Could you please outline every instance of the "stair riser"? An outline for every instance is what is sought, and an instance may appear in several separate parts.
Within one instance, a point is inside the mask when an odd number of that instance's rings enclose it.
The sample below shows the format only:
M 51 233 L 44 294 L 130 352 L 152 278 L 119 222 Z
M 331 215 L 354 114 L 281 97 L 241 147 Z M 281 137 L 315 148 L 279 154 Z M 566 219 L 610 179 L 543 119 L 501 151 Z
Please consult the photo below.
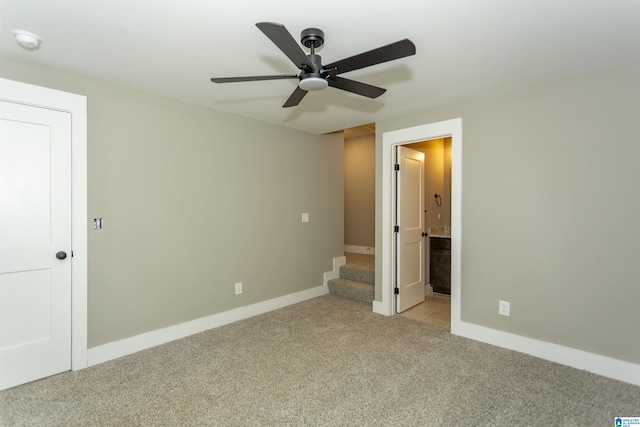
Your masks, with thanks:
M 335 279 L 328 282 L 329 292 L 330 294 L 363 302 L 368 303 L 372 303 L 375 297 L 374 289 L 367 291 L 360 289 L 355 288 L 340 282 L 340 279 Z
M 373 285 L 375 284 L 375 271 L 370 271 L 362 270 L 354 268 L 348 265 L 344 265 L 340 267 L 340 278 L 366 283 Z

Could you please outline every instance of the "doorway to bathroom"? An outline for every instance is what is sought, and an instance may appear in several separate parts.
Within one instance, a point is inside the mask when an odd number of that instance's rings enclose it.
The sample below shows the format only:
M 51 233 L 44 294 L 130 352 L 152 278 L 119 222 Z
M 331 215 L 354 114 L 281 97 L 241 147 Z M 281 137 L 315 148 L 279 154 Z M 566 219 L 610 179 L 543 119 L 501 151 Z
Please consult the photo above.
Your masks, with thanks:
M 419 241 L 420 263 L 422 290 L 418 298 L 408 304 L 398 306 L 396 311 L 406 317 L 444 328 L 449 329 L 450 323 L 451 235 L 451 137 L 447 137 L 397 146 L 397 150 L 413 153 L 412 157 L 419 157 L 421 161 L 421 175 L 419 185 L 420 194 L 413 195 L 398 191 L 398 198 L 412 198 L 408 203 L 402 203 L 417 209 L 415 221 L 420 228 L 416 237 Z M 403 174 L 402 165 L 396 174 Z M 423 203 L 416 203 L 419 198 Z M 406 218 L 399 221 L 406 222 Z
M 382 195 L 377 205 L 378 217 L 378 229 L 376 242 L 380 249 L 376 251 L 380 256 L 377 266 L 379 270 L 379 292 L 373 305 L 374 312 L 390 316 L 395 313 L 394 288 L 398 263 L 394 256 L 395 252 L 394 244 L 395 206 L 396 194 L 394 172 L 395 159 L 394 154 L 397 146 L 412 144 L 418 142 L 451 137 L 451 195 L 450 210 L 451 220 L 450 229 L 451 261 L 450 276 L 451 294 L 450 298 L 451 332 L 455 334 L 460 322 L 461 278 L 461 242 L 462 234 L 461 211 L 461 171 L 462 149 L 462 120 L 458 118 L 409 128 L 383 132 L 381 136 L 382 140 L 376 151 L 378 159 L 377 164 L 381 179 L 377 181 L 376 194 Z

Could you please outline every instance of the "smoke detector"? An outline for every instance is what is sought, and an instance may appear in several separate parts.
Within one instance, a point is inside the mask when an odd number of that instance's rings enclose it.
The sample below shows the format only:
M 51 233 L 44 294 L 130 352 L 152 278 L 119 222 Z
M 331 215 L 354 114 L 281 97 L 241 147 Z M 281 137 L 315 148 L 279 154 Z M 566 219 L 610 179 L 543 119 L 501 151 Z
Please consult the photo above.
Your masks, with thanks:
M 12 31 L 12 35 L 13 34 L 18 44 L 23 47 L 27 49 L 33 50 L 38 48 L 40 44 L 41 40 L 39 36 L 30 32 L 22 30 L 17 29 Z

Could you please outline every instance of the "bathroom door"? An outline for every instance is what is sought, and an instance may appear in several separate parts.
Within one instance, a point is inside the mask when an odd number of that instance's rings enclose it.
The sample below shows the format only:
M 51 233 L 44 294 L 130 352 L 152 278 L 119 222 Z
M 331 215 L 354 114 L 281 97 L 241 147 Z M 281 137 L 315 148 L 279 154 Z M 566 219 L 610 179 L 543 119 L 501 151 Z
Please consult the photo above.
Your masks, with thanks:
M 422 234 L 424 230 L 424 193 L 423 189 L 424 181 L 424 153 L 413 150 L 403 146 L 398 146 L 396 153 L 396 163 L 399 167 L 396 178 L 397 192 L 396 211 L 396 222 L 398 229 L 396 236 L 396 280 L 398 292 L 396 296 L 396 312 L 400 313 L 424 301 L 424 240 Z
M 0 389 L 5 389 L 71 369 L 71 113 L 1 101 L 0 108 Z

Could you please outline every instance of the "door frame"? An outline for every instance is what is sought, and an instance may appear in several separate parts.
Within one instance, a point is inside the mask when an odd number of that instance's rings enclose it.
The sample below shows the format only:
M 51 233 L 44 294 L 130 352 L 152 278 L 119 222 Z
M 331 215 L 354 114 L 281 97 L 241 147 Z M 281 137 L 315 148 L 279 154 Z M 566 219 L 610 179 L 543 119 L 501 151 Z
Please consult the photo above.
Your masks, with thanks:
M 6 79 L 0 79 L 0 100 L 71 113 L 71 170 L 71 201 L 72 230 L 71 241 L 72 247 L 71 270 L 72 274 L 71 293 L 71 317 L 72 321 L 71 332 L 71 369 L 75 371 L 88 366 L 87 352 L 88 348 L 87 334 L 88 330 L 87 317 L 88 258 L 87 229 L 88 225 L 87 204 L 87 100 L 85 96 L 60 91 Z
M 393 281 L 395 276 L 394 247 L 394 236 L 393 225 L 395 206 L 395 176 L 393 172 L 395 159 L 394 154 L 396 146 L 414 143 L 439 138 L 452 137 L 451 194 L 451 333 L 456 334 L 461 325 L 461 257 L 462 223 L 461 211 L 462 191 L 462 117 L 449 120 L 426 124 L 382 133 L 381 154 L 381 171 L 376 171 L 382 175 L 376 193 L 381 195 L 381 238 L 379 255 L 381 260 L 381 265 L 379 279 L 381 283 L 376 289 L 380 289 L 373 304 L 373 312 L 389 316 L 394 314 L 394 308 Z

